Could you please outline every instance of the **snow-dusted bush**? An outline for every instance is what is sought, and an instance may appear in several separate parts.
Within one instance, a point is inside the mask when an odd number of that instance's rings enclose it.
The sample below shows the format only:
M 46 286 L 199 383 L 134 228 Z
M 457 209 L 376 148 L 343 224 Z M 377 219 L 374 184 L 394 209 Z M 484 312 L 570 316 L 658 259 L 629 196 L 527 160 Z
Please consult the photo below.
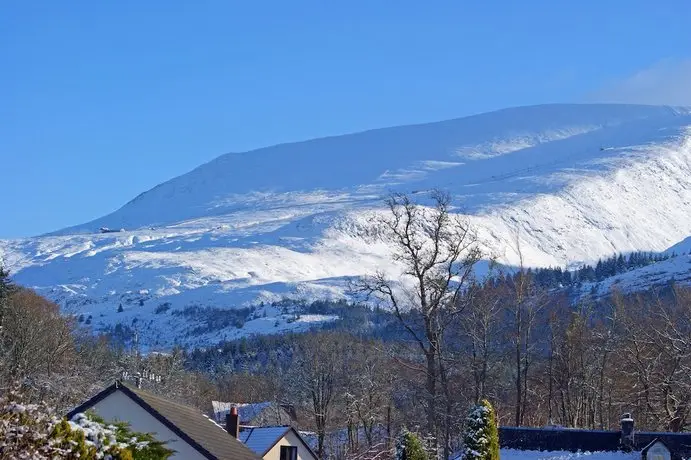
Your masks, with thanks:
M 411 432 L 404 428 L 398 437 L 396 444 L 395 460 L 428 460 L 428 455 L 422 441 L 419 436 Z
M 499 440 L 496 414 L 491 404 L 487 400 L 483 400 L 481 403 L 471 408 L 466 419 L 466 426 L 464 436 L 463 460 L 497 460 L 500 458 L 499 453 Z
M 127 422 L 118 422 L 109 424 L 95 414 L 89 413 L 85 414 L 81 413 L 74 416 L 69 422 L 63 421 L 63 426 L 67 422 L 71 430 L 76 432 L 83 431 L 87 444 L 96 446 L 100 450 L 106 451 L 111 448 L 120 453 L 120 457 L 116 458 L 139 460 L 164 460 L 171 456 L 173 451 L 165 447 L 165 443 L 157 440 L 149 433 L 132 432 Z
M 109 425 L 92 415 L 79 414 L 70 421 L 60 419 L 52 408 L 44 404 L 23 404 L 20 392 L 13 390 L 0 398 L 0 458 L 41 460 L 58 458 L 96 460 L 165 460 L 174 452 L 165 448 L 163 443 L 154 439 L 150 434 L 134 433 L 123 423 Z

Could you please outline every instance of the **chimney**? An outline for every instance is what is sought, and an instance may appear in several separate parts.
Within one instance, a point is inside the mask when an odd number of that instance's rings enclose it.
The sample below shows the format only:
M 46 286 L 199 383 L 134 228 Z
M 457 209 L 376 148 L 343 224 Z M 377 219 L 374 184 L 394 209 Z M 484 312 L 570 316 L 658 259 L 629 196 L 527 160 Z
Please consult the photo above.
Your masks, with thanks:
M 226 415 L 226 428 L 227 432 L 233 436 L 233 437 L 238 438 L 239 434 L 239 417 L 237 407 L 232 407 L 229 414 Z
M 135 387 L 141 389 L 142 387 L 142 378 L 140 373 L 138 371 L 135 375 Z
M 621 423 L 621 438 L 620 442 L 624 450 L 629 451 L 633 450 L 634 444 L 634 421 L 630 413 L 626 413 L 622 416 Z

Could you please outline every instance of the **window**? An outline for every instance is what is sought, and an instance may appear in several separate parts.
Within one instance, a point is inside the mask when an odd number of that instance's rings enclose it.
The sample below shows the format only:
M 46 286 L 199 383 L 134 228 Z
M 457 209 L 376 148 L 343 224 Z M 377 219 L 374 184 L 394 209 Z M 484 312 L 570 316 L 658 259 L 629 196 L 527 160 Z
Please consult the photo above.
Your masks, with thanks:
M 280 449 L 280 460 L 297 460 L 297 447 L 295 446 L 281 446 Z

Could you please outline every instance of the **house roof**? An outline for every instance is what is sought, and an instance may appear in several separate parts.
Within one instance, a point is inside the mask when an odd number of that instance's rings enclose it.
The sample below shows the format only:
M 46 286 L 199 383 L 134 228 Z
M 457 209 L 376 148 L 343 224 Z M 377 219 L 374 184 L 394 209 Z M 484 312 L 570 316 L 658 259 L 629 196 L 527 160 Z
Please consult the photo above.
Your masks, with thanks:
M 249 423 L 264 410 L 272 405 L 272 402 L 245 403 L 237 403 L 216 401 L 212 401 L 212 409 L 214 413 L 214 416 L 217 421 L 222 422 L 225 420 L 225 416 L 229 413 L 232 407 L 237 407 L 240 420 L 240 423 Z
M 499 427 L 499 439 L 501 448 L 531 451 L 566 451 L 613 452 L 621 450 L 621 431 L 592 430 L 565 428 Z M 672 460 L 680 460 L 686 458 L 691 458 L 691 433 L 687 432 L 674 433 L 634 431 L 633 446 L 633 451 L 640 451 L 655 441 L 662 441 L 670 451 Z
M 116 382 L 67 414 L 68 420 L 78 413 L 84 412 L 115 392 L 120 391 L 126 395 L 182 439 L 193 447 L 208 459 L 219 460 L 258 460 L 258 456 L 218 425 L 195 408 L 175 402 L 139 389 L 128 386 L 120 382 Z
M 276 427 L 253 427 L 245 429 L 241 429 L 239 436 L 239 440 L 258 455 L 262 456 L 267 452 L 289 431 L 289 427 L 281 426 Z
M 254 452 L 262 457 L 268 453 L 288 432 L 292 431 L 314 458 L 317 458 L 313 451 L 298 432 L 293 427 L 287 426 L 277 426 L 273 427 L 249 427 L 241 428 L 238 439 Z

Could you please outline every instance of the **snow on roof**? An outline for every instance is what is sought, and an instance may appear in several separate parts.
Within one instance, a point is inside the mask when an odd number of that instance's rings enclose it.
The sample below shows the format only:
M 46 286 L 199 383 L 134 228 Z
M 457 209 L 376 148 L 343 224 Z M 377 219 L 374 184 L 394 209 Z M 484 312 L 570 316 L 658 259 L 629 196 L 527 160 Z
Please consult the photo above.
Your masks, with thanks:
M 228 402 L 212 401 L 212 408 L 216 421 L 225 423 L 225 416 L 229 413 L 232 407 L 237 407 L 241 425 L 242 424 L 246 424 L 252 420 L 261 413 L 261 412 L 272 404 L 271 402 L 245 403 L 236 403 Z
M 622 452 L 590 452 L 546 451 L 533 451 L 510 449 L 500 449 L 500 456 L 502 460 L 638 460 L 640 457 L 640 452 L 635 452 L 628 453 Z
M 239 440 L 247 446 L 251 450 L 260 456 L 265 454 L 271 447 L 277 443 L 279 439 L 283 437 L 290 428 L 289 426 L 277 426 L 275 427 L 256 427 L 241 429 L 239 436 Z

